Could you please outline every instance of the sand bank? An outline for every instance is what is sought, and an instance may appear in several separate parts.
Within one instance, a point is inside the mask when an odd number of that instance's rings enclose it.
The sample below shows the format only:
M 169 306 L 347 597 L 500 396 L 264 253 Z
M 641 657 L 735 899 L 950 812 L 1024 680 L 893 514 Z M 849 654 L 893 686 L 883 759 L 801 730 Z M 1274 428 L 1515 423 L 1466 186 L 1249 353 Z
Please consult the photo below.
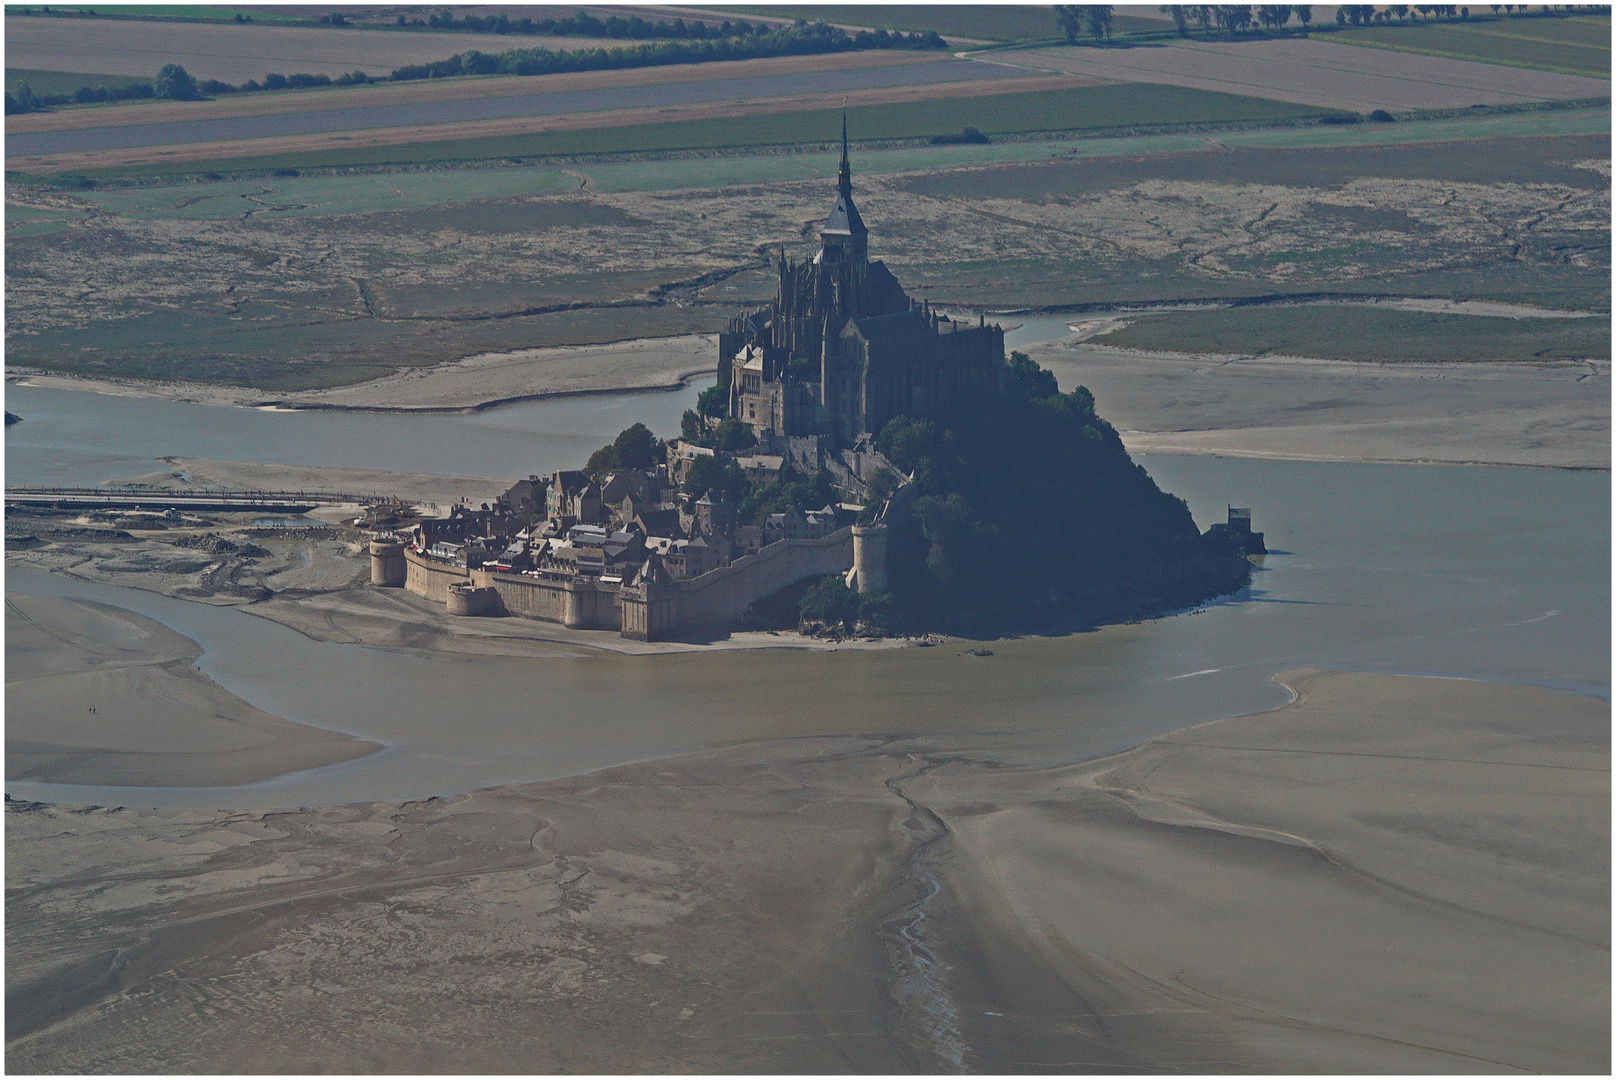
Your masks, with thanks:
M 1366 363 L 1277 356 L 1205 355 L 1137 351 L 1084 343 L 1081 330 L 1071 338 L 1026 349 L 1033 358 L 1056 373 L 1063 389 L 1085 384 L 1095 395 L 1098 412 L 1117 428 L 1130 452 L 1215 455 L 1298 460 L 1522 465 L 1544 467 L 1610 469 L 1610 363 L 1520 364 Z
M 17 1071 L 585 1071 L 589 1072 L 1212 1071 L 1609 1071 L 1609 708 L 1534 688 L 1403 677 L 1301 673 L 1291 707 L 1176 733 L 1100 762 L 1018 770 L 948 753 L 897 753 L 875 737 L 765 743 L 444 799 L 283 812 L 111 811 L 12 804 L 7 819 L 8 1068 Z
M 195 669 L 193 662 L 202 652 L 194 642 L 143 616 L 95 602 L 8 594 L 6 604 L 6 779 L 144 786 L 227 786 L 254 782 L 289 772 L 352 760 L 380 749 L 378 744 L 295 723 L 268 714 L 229 694 Z
M 1502 1071 L 1605 1072 L 1609 1070 L 1609 705 L 1534 688 L 1452 680 L 1314 672 L 1279 677 L 1299 695 L 1291 707 L 1166 735 L 1116 757 L 1071 768 L 1009 774 L 949 763 L 903 789 L 950 825 L 952 848 L 940 871 L 963 909 L 980 915 L 970 937 L 986 983 L 1012 991 L 981 1005 L 1006 1015 L 998 1024 L 1036 1046 L 1067 1027 L 1072 1065 L 1091 1058 L 1085 1050 L 1123 1043 L 1140 1069 L 1384 1072 Z M 1015 977 L 1029 955 L 1039 957 L 1073 996 L 1052 1003 Z
M 1080 320 L 1073 336 L 1025 348 L 1037 361 L 1055 372 L 1064 388 L 1085 384 L 1095 393 L 1100 413 L 1117 427 L 1131 452 L 1239 456 L 1298 460 L 1478 464 L 1610 469 L 1610 365 L 1606 362 L 1547 364 L 1465 364 L 1367 363 L 1280 356 L 1198 355 L 1118 349 L 1086 341 L 1115 325 L 1120 315 Z M 565 346 L 482 354 L 347 387 L 290 393 L 197 384 L 88 379 L 28 373 L 10 376 L 28 385 L 234 406 L 395 411 L 471 411 L 517 400 L 678 387 L 714 367 L 717 346 L 713 335 L 689 335 L 586 346 Z M 457 478 L 398 478 L 373 470 L 341 480 L 337 470 L 282 470 L 270 466 L 194 463 L 241 484 L 260 472 L 269 486 L 335 486 L 392 492 L 436 502 L 491 485 Z M 299 475 L 331 474 L 306 485 Z
M 464 498 L 477 502 L 492 500 L 505 492 L 517 478 L 497 478 L 445 476 L 348 467 L 302 466 L 180 457 L 161 458 L 168 468 L 115 482 L 182 491 L 217 489 L 242 490 L 344 492 L 357 495 L 394 496 L 423 505 L 448 507 Z M 351 519 L 354 512 L 350 509 L 341 512 Z
M 312 408 L 378 411 L 472 411 L 506 403 L 572 395 L 678 389 L 699 375 L 716 370 L 717 340 L 716 335 L 688 335 L 679 337 L 640 339 L 600 345 L 562 346 L 480 354 L 422 368 L 407 368 L 393 375 L 351 386 L 295 392 L 273 392 L 247 387 L 124 379 L 91 379 L 14 370 L 7 380 L 47 388 L 80 390 L 132 397 L 150 397 L 212 405 L 258 408 Z

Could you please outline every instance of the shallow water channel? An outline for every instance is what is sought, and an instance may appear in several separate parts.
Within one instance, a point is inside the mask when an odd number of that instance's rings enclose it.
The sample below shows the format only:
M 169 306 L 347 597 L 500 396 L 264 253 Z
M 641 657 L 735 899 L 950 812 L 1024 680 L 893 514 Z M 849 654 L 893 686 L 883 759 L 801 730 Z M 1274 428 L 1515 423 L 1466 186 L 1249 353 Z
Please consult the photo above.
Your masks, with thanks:
M 1610 491 L 1608 474 L 1487 467 L 1363 465 L 1161 456 L 1138 457 L 1163 488 L 1187 499 L 1202 528 L 1224 516 L 1226 504 L 1249 505 L 1271 548 L 1246 592 L 1192 613 L 1090 633 L 987 643 L 993 656 L 962 656 L 963 646 L 824 652 L 786 650 L 631 657 L 562 647 L 550 658 L 471 657 L 318 642 L 241 609 L 225 609 L 23 569 L 7 573 L 8 591 L 89 598 L 140 612 L 201 643 L 200 669 L 235 694 L 277 716 L 377 739 L 388 749 L 365 760 L 231 789 L 136 789 L 7 782 L 12 797 L 134 805 L 260 806 L 394 800 L 563 775 L 638 759 L 756 739 L 847 733 L 893 734 L 1023 762 L 1063 762 L 1113 751 L 1190 724 L 1280 705 L 1288 694 L 1269 680 L 1279 670 L 1311 666 L 1528 682 L 1609 698 Z M 152 471 L 157 454 L 506 477 L 570 466 L 635 419 L 670 435 L 694 391 L 554 399 L 470 414 L 415 415 L 265 412 L 12 386 L 7 405 L 28 420 L 7 430 L 7 483 L 80 484 Z M 1063 319 L 1017 331 L 1011 346 L 1064 331 Z

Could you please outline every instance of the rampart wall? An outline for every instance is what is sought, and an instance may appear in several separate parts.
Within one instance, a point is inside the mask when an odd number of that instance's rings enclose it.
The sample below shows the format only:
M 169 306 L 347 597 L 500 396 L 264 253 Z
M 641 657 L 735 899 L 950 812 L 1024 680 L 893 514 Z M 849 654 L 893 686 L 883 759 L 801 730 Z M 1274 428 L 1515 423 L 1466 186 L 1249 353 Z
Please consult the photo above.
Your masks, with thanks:
M 613 583 L 562 581 L 489 571 L 471 571 L 429 559 L 412 550 L 406 552 L 406 590 L 449 607 L 451 584 L 494 588 L 504 613 L 561 624 L 574 629 L 615 630 L 638 640 L 659 640 L 689 629 L 733 623 L 753 603 L 801 579 L 846 571 L 853 563 L 853 528 L 845 527 L 819 539 L 782 539 L 730 564 L 695 578 L 627 590 Z
M 406 567 L 405 588 L 410 592 L 436 602 L 446 604 L 450 584 L 468 581 L 468 573 L 466 569 L 439 562 L 428 560 L 412 550 L 405 550 Z
M 853 537 L 850 525 L 818 539 L 782 539 L 732 563 L 703 575 L 650 591 L 650 604 L 669 598 L 677 601 L 664 617 L 672 624 L 659 628 L 663 636 L 687 629 L 733 622 L 753 603 L 801 579 L 846 571 L 853 563 Z M 658 634 L 657 619 L 648 617 L 653 641 Z

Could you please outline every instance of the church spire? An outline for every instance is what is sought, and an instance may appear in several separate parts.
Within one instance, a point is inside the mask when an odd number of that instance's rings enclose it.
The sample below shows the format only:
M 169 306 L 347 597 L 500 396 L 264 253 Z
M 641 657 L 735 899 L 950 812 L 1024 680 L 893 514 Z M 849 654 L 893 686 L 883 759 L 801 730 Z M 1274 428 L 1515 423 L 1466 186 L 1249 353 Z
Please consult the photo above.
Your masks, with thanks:
M 841 159 L 838 176 L 836 204 L 821 230 L 821 255 L 828 253 L 837 258 L 850 258 L 862 261 L 867 258 L 867 230 L 853 201 L 848 141 L 846 105 L 844 101 Z
M 848 145 L 847 118 L 846 99 L 844 105 L 842 121 L 842 144 L 840 164 L 838 179 L 838 192 L 844 198 L 850 197 L 851 191 L 851 178 Z

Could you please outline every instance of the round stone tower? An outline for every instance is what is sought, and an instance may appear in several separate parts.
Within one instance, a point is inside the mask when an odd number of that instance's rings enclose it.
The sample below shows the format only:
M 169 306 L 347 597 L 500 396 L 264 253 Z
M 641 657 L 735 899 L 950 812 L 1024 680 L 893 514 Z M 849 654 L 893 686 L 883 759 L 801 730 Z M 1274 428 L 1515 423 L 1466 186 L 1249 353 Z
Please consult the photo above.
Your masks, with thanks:
M 887 528 L 884 524 L 856 525 L 852 526 L 853 542 L 853 555 L 857 592 L 861 593 L 884 592 L 887 588 Z
M 476 586 L 469 582 L 455 582 L 448 586 L 446 600 L 446 610 L 449 615 L 470 616 L 482 616 L 493 615 L 498 611 L 499 599 L 497 590 L 490 586 Z
M 372 539 L 369 545 L 371 557 L 371 583 L 376 586 L 401 587 L 405 585 L 407 569 L 403 545 L 397 541 L 380 539 Z

